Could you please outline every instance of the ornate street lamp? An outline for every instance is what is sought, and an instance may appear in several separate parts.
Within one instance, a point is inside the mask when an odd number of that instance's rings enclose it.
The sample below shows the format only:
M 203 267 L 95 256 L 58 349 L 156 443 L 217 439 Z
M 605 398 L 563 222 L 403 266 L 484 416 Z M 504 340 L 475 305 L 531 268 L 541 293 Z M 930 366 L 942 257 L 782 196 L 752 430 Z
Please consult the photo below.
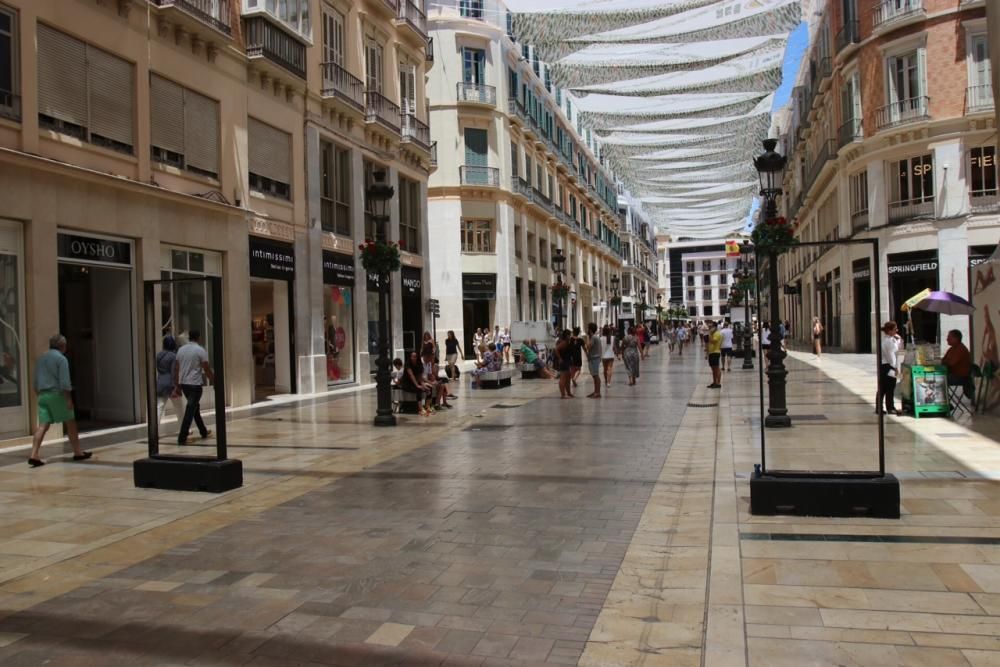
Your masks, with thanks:
M 552 259 L 552 266 L 557 275 L 556 291 L 556 298 L 559 305 L 558 316 L 557 322 L 559 331 L 563 331 L 565 294 L 569 287 L 563 284 L 563 275 L 566 259 L 561 248 L 557 248 L 555 256 Z
M 374 273 L 378 286 L 378 357 L 376 361 L 377 407 L 374 426 L 396 426 L 396 419 L 392 411 L 390 364 L 389 352 L 390 338 L 388 329 L 389 317 L 390 271 L 381 270 Z M 383 169 L 372 173 L 373 181 L 366 191 L 366 197 L 370 204 L 370 208 L 375 230 L 376 242 L 388 240 L 389 204 L 394 195 L 394 189 L 387 181 L 387 174 Z
M 740 247 L 741 258 L 738 272 L 739 280 L 744 286 L 744 302 L 745 322 L 742 336 L 744 357 L 742 369 L 754 369 L 752 345 L 752 338 L 750 312 L 750 305 L 752 289 L 752 281 L 755 274 L 754 270 L 753 247 L 747 239 Z
M 777 257 L 783 249 L 770 245 L 766 249 L 768 256 L 768 283 L 770 307 L 770 348 L 768 355 L 770 364 L 766 372 L 769 380 L 769 399 L 768 414 L 765 418 L 765 427 L 791 427 L 791 421 L 788 415 L 786 396 L 786 383 L 787 373 L 783 361 L 786 355 L 783 349 L 781 330 L 778 324 L 780 317 L 778 289 L 778 274 Z M 764 201 L 763 224 L 778 218 L 777 199 L 782 193 L 782 181 L 787 158 L 774 150 L 777 144 L 776 139 L 768 139 L 763 142 L 765 152 L 754 159 L 754 165 L 759 175 L 761 187 L 760 194 Z
M 662 323 L 662 314 L 664 309 L 662 305 L 662 294 L 657 294 L 656 299 L 657 304 L 655 308 L 656 308 L 657 317 L 656 328 L 656 334 L 659 338 L 660 334 L 660 330 Z
M 644 320 L 644 312 L 647 307 L 646 298 L 646 287 L 644 283 L 638 291 L 640 301 L 637 307 L 638 309 L 636 325 L 641 324 Z

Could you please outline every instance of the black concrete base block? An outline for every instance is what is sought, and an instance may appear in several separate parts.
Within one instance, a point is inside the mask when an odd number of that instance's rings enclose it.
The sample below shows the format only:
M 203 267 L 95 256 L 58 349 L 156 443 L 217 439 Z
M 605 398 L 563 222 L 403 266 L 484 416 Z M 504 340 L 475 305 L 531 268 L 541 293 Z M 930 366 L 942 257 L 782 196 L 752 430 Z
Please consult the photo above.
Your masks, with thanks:
M 243 482 L 242 461 L 234 459 L 220 460 L 212 457 L 157 455 L 135 461 L 133 465 L 134 481 L 136 487 L 189 491 L 204 491 L 218 493 L 241 487 Z
M 751 502 L 751 515 L 779 515 L 890 518 L 898 519 L 900 515 L 900 489 L 898 480 L 891 474 L 881 477 L 857 477 L 832 475 L 796 476 L 790 474 L 774 475 L 753 475 L 750 480 Z

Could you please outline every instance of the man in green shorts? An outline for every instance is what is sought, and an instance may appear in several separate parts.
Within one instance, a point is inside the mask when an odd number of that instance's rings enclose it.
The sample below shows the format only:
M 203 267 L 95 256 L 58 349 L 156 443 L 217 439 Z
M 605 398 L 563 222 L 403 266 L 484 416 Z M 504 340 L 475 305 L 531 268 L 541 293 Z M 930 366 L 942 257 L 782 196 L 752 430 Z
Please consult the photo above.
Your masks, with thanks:
M 39 425 L 34 434 L 32 450 L 28 460 L 29 465 L 35 468 L 45 464 L 39 457 L 41 444 L 51 424 L 62 423 L 74 453 L 73 460 L 78 461 L 91 458 L 91 453 L 81 450 L 71 395 L 72 388 L 68 361 L 65 355 L 67 343 L 65 336 L 58 334 L 49 339 L 49 350 L 39 358 L 36 368 L 34 383 L 37 396 Z

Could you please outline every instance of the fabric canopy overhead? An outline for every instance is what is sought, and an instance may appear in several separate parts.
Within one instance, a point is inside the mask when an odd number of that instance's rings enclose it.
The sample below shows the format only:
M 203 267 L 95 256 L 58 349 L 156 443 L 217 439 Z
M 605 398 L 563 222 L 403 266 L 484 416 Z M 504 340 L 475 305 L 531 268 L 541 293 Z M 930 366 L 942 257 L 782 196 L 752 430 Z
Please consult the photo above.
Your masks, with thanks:
M 535 54 L 546 62 L 553 84 L 563 89 L 581 123 L 592 131 L 608 166 L 639 201 L 652 222 L 670 233 L 693 238 L 717 237 L 745 228 L 757 182 L 752 162 L 769 127 L 774 91 L 779 84 L 788 34 L 801 21 L 801 0 L 505 0 L 514 13 L 513 28 L 520 41 L 532 44 Z

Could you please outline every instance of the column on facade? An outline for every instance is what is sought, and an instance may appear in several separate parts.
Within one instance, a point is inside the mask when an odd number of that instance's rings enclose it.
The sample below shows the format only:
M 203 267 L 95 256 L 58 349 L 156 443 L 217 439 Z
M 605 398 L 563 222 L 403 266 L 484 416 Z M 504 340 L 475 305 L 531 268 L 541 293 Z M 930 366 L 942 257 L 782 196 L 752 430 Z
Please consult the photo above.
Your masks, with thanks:
M 354 322 L 359 351 L 356 376 L 359 383 L 368 383 L 374 380 L 369 372 L 372 362 L 370 355 L 368 299 L 367 300 L 368 288 L 367 275 L 358 261 L 356 265 L 357 274 L 355 282 L 354 315 Z M 358 243 L 366 237 L 365 222 L 365 192 L 363 154 L 356 148 L 351 148 L 350 153 L 351 172 L 357 177 L 350 179 L 351 190 L 350 197 L 352 204 L 350 209 L 352 236 Z
M 295 349 L 298 353 L 297 364 L 297 388 L 299 393 L 315 393 L 325 390 L 327 385 L 324 331 L 322 253 L 322 228 L 320 222 L 320 139 L 318 127 L 310 123 L 305 129 L 306 181 L 306 211 L 307 223 L 302 233 L 296 234 L 295 249 L 297 276 L 294 284 L 295 296 Z
M 403 346 L 402 295 L 401 276 L 399 271 L 390 277 L 391 288 L 391 331 L 392 341 L 391 348 L 393 357 L 405 358 L 406 351 Z M 400 192 L 398 168 L 390 165 L 386 169 L 389 183 L 393 185 L 395 192 L 389 207 L 390 216 L 387 232 L 387 241 L 399 243 L 400 231 L 399 224 L 400 220 L 399 209 Z M 418 332 L 418 337 L 423 332 Z

